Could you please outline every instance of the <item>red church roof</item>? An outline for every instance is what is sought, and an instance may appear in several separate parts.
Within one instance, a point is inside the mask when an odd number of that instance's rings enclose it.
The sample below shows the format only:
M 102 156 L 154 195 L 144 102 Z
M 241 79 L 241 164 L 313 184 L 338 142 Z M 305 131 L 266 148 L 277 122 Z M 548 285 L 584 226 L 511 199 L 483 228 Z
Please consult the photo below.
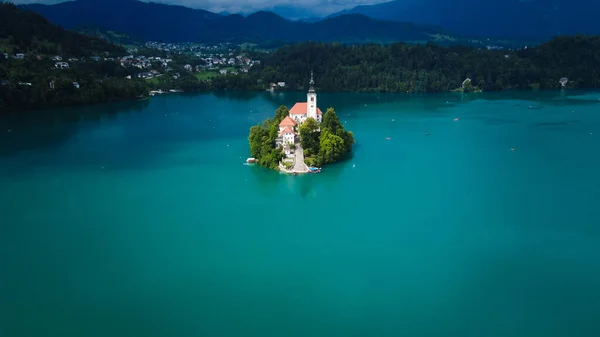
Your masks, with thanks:
M 308 108 L 307 102 L 297 102 L 292 108 L 290 111 L 291 116 L 296 114 L 299 115 L 307 114 Z M 318 115 L 322 115 L 322 111 L 317 107 L 317 113 Z
M 292 115 L 297 114 L 303 115 L 301 114 L 307 114 L 307 103 L 305 102 L 297 102 L 292 108 L 290 111 L 291 116 Z
M 279 125 L 281 127 L 292 127 L 296 126 L 296 122 L 289 116 L 286 116 Z
M 296 134 L 290 127 L 286 127 L 285 129 L 281 131 L 280 135 L 284 135 L 286 133 L 293 133 L 295 136 Z

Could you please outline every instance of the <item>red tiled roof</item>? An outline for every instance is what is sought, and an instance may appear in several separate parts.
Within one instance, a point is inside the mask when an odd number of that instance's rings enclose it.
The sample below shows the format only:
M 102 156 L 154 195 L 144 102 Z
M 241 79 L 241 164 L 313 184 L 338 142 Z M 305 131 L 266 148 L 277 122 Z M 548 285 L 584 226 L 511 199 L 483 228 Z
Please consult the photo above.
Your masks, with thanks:
M 308 107 L 307 102 L 297 102 L 292 108 L 290 111 L 291 116 L 292 115 L 298 114 L 300 115 L 307 114 L 308 110 Z M 323 114 L 321 110 L 317 107 L 317 112 L 318 116 Z
M 286 133 L 293 133 L 295 136 L 296 134 L 290 127 L 286 127 L 285 129 L 281 131 L 280 135 L 282 135 Z
M 297 114 L 303 115 L 301 114 L 307 114 L 307 103 L 305 102 L 297 102 L 292 108 L 290 111 L 291 116 L 292 115 Z
M 296 126 L 296 122 L 289 116 L 286 116 L 279 125 L 281 127 L 291 127 Z

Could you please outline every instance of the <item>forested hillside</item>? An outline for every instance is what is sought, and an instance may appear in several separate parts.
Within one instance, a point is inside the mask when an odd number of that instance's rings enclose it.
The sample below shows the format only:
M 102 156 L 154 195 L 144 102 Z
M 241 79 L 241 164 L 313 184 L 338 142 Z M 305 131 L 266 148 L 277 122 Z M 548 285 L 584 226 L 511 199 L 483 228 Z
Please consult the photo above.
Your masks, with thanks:
M 254 69 L 253 76 L 263 83 L 286 81 L 290 90 L 304 90 L 307 76 L 312 68 L 318 77 L 317 86 L 321 91 L 373 91 L 396 92 L 441 92 L 454 90 L 461 87 L 464 80 L 470 77 L 473 85 L 483 90 L 547 88 L 560 88 L 559 80 L 563 77 L 569 78 L 568 88 L 600 87 L 600 37 L 573 36 L 556 38 L 539 46 L 516 51 L 479 49 L 459 46 L 443 47 L 435 44 L 415 45 L 400 43 L 389 45 L 356 45 L 305 43 L 282 47 L 265 60 L 260 69 Z
M 0 51 L 11 53 L 67 54 L 74 56 L 82 56 L 96 54 L 106 52 L 112 53 L 117 52 L 124 52 L 123 48 L 100 39 L 81 35 L 74 32 L 68 31 L 50 23 L 43 17 L 33 12 L 22 10 L 10 3 L 0 3 Z
M 104 61 L 104 57 L 119 55 L 125 52 L 123 48 L 98 39 L 71 32 L 51 24 L 38 14 L 22 10 L 11 4 L 4 3 L 0 5 L 0 112 L 79 104 L 95 103 L 132 98 L 147 94 L 147 85 L 141 80 L 126 80 L 124 74 L 116 72 L 120 67 L 118 63 Z M 94 59 L 88 56 L 102 56 Z M 115 77 L 107 74 L 120 76 Z M 55 57 L 60 56 L 60 60 Z

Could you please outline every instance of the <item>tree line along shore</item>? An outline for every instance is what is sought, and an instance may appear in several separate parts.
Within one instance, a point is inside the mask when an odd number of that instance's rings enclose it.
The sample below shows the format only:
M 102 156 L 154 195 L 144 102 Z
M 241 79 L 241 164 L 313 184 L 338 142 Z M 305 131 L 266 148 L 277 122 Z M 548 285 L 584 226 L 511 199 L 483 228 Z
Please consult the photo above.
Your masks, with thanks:
M 91 104 L 127 99 L 146 98 L 152 90 L 180 90 L 188 92 L 227 91 L 261 91 L 274 87 L 278 90 L 301 91 L 306 89 L 306 75 L 312 70 L 319 74 L 317 90 L 321 92 L 387 92 L 410 93 L 554 89 L 563 88 L 576 89 L 600 87 L 600 36 L 560 36 L 540 45 L 515 50 L 505 49 L 482 49 L 464 46 L 442 46 L 431 43 L 423 44 L 409 44 L 405 43 L 352 45 L 337 43 L 304 42 L 284 46 L 272 52 L 251 52 L 256 65 L 241 72 L 232 72 L 207 76 L 189 69 L 200 61 L 193 55 L 158 53 L 171 59 L 168 72 L 150 79 L 137 77 L 135 71 L 113 60 L 128 54 L 123 47 L 95 38 L 67 31 L 52 25 L 35 13 L 17 10 L 13 5 L 2 4 L 0 10 L 0 33 L 11 38 L 0 40 L 0 112 L 18 111 L 83 104 Z M 64 59 L 79 58 L 78 62 L 70 63 L 68 68 L 58 65 L 57 54 Z M 20 56 L 15 50 L 27 50 L 26 56 Z M 138 51 L 153 54 L 151 50 Z M 273 83 L 286 83 L 279 87 Z

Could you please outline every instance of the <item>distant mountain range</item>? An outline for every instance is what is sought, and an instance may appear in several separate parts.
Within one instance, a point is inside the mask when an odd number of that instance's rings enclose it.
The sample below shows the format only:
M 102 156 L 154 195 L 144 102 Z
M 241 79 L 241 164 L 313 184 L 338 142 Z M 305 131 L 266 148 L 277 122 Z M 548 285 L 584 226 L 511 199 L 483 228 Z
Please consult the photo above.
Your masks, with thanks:
M 310 40 L 319 41 L 357 42 L 422 41 L 434 40 L 434 35 L 443 33 L 442 28 L 397 21 L 383 21 L 356 14 L 342 15 L 319 21 L 291 21 L 273 13 L 262 11 L 245 16 L 239 14 L 223 15 L 203 10 L 164 4 L 142 2 L 134 0 L 78 0 L 49 5 L 35 4 L 23 5 L 22 8 L 39 13 L 52 22 L 68 29 L 81 29 L 85 27 L 101 27 L 108 30 L 124 33 L 134 38 L 167 42 L 204 42 L 208 43 L 229 42 L 263 42 L 272 41 L 293 42 Z
M 600 12 L 600 2 L 587 0 L 505 0 L 493 1 L 471 0 L 398 0 L 374 5 L 364 5 L 330 15 L 329 18 L 350 14 L 361 14 L 379 20 L 408 21 L 420 24 L 438 25 L 452 33 L 464 36 L 477 36 L 523 38 L 547 38 L 558 35 L 591 34 L 600 34 L 600 21 L 597 17 Z
M 72 56 L 99 55 L 105 51 L 112 52 L 126 52 L 122 47 L 109 43 L 102 39 L 87 36 L 71 31 L 66 30 L 53 24 L 38 14 L 22 10 L 12 4 L 4 3 L 0 3 L 0 58 L 3 58 L 2 53 L 20 53 L 43 54 L 50 55 L 63 53 Z

